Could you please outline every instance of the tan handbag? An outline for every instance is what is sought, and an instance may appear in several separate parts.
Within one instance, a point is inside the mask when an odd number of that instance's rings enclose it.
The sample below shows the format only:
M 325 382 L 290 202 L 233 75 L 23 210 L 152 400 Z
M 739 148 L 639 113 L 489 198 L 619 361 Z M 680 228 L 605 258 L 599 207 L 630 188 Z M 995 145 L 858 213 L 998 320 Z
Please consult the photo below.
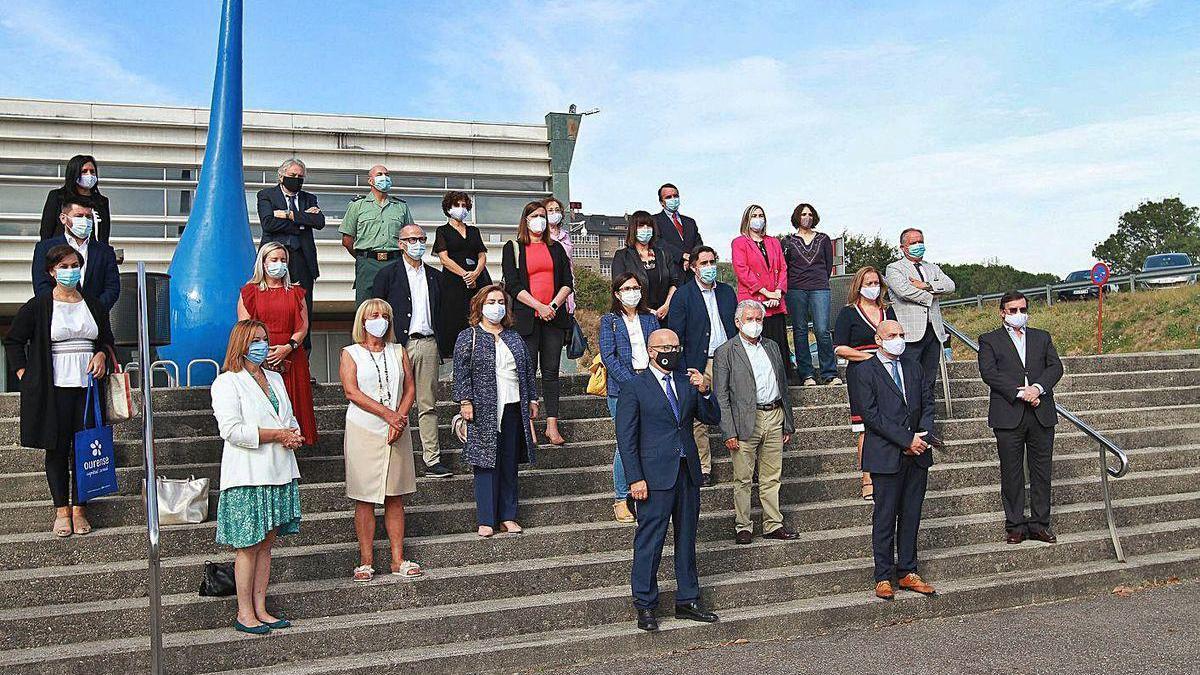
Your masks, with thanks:
M 210 482 L 208 478 L 170 479 L 159 476 L 156 481 L 160 525 L 173 525 L 203 523 L 207 518 L 209 510 L 209 486 Z
M 134 405 L 132 395 L 131 379 L 128 373 L 123 371 L 118 363 L 115 370 L 106 378 L 105 409 L 107 424 L 114 425 L 134 418 Z

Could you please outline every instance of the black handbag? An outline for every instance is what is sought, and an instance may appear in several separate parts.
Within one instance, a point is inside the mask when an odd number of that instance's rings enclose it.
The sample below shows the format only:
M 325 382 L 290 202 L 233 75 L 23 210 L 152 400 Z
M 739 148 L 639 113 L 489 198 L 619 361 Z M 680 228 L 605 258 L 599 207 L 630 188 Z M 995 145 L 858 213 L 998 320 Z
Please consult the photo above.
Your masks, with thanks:
M 568 330 L 568 338 L 567 356 L 571 359 L 578 359 L 584 356 L 588 348 L 588 344 L 581 327 L 576 320 L 572 316 L 571 321 L 571 326 Z
M 236 594 L 236 587 L 234 575 L 234 563 L 230 562 L 222 563 L 216 563 L 206 560 L 203 578 L 199 587 L 199 595 L 205 597 L 226 597 Z

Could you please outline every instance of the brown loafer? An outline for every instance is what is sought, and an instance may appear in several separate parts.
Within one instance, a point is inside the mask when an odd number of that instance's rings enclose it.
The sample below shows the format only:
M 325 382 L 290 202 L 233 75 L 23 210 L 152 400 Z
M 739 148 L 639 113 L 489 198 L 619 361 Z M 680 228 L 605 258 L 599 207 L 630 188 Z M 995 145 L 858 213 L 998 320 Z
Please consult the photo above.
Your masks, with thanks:
M 1007 532 L 1005 540 L 1007 544 L 1021 544 L 1026 538 L 1024 531 L 1015 530 Z
M 1051 529 L 1046 528 L 1039 530 L 1031 530 L 1028 536 L 1029 538 L 1047 543 L 1057 543 L 1057 537 Z
M 892 601 L 894 598 L 894 593 L 890 581 L 879 581 L 875 587 L 875 595 L 879 598 L 888 601 Z
M 787 541 L 799 539 L 799 534 L 785 527 L 781 527 L 771 532 L 763 535 L 763 538 Z
M 735 543 L 741 545 L 751 544 L 752 539 L 752 533 L 749 531 L 737 531 L 735 538 Z
M 912 572 L 899 579 L 898 584 L 900 588 L 906 590 L 929 596 L 934 595 L 936 592 L 932 586 L 923 581 L 916 572 Z

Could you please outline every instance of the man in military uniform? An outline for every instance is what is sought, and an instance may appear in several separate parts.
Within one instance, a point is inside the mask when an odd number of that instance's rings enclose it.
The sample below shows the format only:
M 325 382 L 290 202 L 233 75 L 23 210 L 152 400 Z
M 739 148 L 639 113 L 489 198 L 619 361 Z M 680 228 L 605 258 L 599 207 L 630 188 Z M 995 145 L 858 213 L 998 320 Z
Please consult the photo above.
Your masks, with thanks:
M 405 200 L 386 194 L 391 187 L 391 180 L 387 168 L 377 164 L 368 171 L 368 183 L 372 186 L 369 194 L 357 197 L 350 202 L 340 228 L 343 246 L 355 259 L 355 290 L 356 306 L 372 296 L 372 288 L 376 274 L 391 261 L 401 256 L 398 244 L 400 230 L 407 225 L 415 224 Z

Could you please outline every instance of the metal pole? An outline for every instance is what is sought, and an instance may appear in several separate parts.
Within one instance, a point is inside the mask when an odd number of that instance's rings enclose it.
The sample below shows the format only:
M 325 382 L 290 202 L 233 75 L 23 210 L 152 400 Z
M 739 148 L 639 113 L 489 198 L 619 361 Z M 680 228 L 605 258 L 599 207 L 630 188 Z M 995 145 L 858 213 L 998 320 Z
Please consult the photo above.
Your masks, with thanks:
M 1102 494 L 1104 502 L 1105 513 L 1112 543 L 1114 548 L 1114 552 L 1117 560 L 1122 563 L 1126 562 L 1121 543 L 1119 539 L 1112 509 L 1111 498 L 1109 486 L 1109 473 L 1107 459 L 1107 449 L 1101 444 L 1099 456 L 1101 466 Z
M 150 675 L 161 675 L 162 632 L 160 623 L 161 611 L 160 580 L 160 528 L 157 502 L 156 469 L 154 446 L 152 392 L 152 374 L 148 328 L 148 303 L 145 262 L 137 262 L 139 369 L 142 381 L 143 413 L 143 436 L 145 479 L 145 504 L 147 520 L 150 606 L 149 610 L 150 646 Z
M 938 350 L 940 354 L 939 361 L 940 375 L 942 379 L 947 419 L 953 419 L 953 405 L 952 401 L 948 367 L 945 356 L 945 348 L 943 343 L 942 349 Z
M 1052 289 L 1050 284 L 1047 284 L 1045 288 L 1046 303 L 1048 307 L 1053 304 L 1052 295 Z

